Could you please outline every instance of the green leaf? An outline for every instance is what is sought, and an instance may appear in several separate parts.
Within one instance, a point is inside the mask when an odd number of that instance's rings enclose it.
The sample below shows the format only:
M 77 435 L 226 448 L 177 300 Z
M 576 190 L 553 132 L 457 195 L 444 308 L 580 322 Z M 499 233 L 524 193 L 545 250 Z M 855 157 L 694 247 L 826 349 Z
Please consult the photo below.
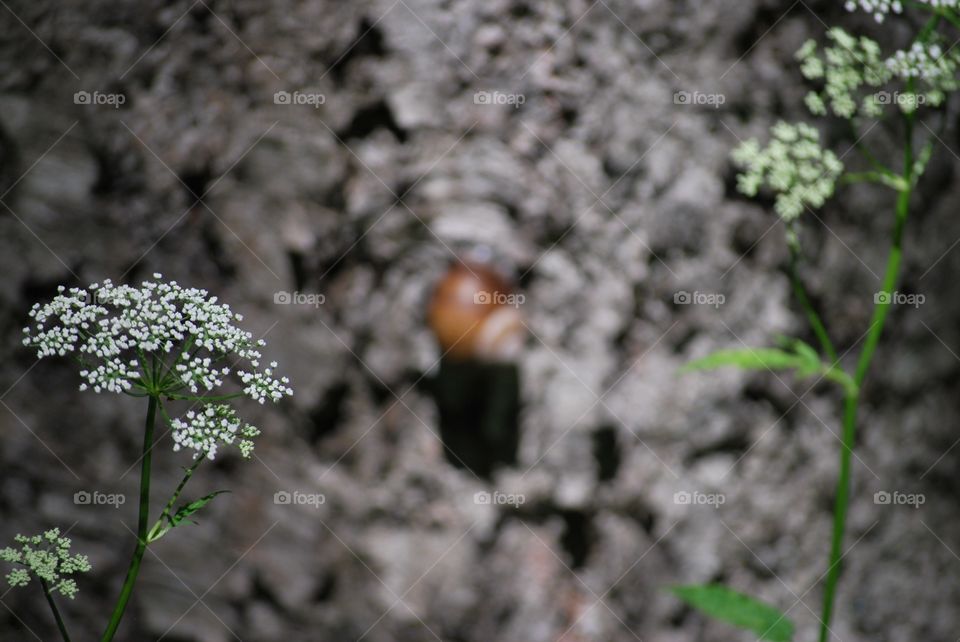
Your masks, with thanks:
M 219 490 L 204 496 L 199 499 L 181 506 L 171 518 L 173 527 L 179 526 L 182 521 L 198 511 L 220 494 L 230 492 L 226 490 Z M 191 520 L 192 523 L 196 523 Z
M 187 520 L 187 518 L 201 509 L 218 495 L 231 492 L 227 490 L 219 490 L 204 496 L 194 501 L 180 506 L 173 515 L 168 515 L 166 523 L 158 522 L 153 528 L 149 534 L 147 539 L 148 543 L 158 540 L 173 528 L 181 525 L 185 520 L 195 524 L 198 523 L 193 520 Z
M 854 396 L 858 394 L 858 388 L 853 378 L 837 365 L 831 365 L 822 361 L 818 352 L 810 345 L 800 340 L 787 337 L 778 337 L 779 348 L 749 348 L 721 350 L 689 363 L 680 369 L 681 374 L 692 371 L 712 370 L 724 367 L 736 367 L 748 370 L 765 370 L 773 371 L 794 370 L 797 377 L 804 378 L 818 375 L 843 387 L 847 394 Z
M 704 370 L 711 370 L 731 366 L 751 370 L 767 369 L 772 370 L 782 370 L 798 368 L 803 362 L 801 358 L 782 349 L 770 348 L 746 348 L 742 349 L 735 349 L 721 350 L 687 364 L 680 371 L 685 372 Z
M 768 640 L 774 642 L 791 642 L 794 631 L 794 624 L 777 609 L 765 603 L 721 585 L 691 585 L 672 587 L 672 592 L 683 601 L 706 614 L 735 626 L 752 632 L 758 636 L 760 640 Z

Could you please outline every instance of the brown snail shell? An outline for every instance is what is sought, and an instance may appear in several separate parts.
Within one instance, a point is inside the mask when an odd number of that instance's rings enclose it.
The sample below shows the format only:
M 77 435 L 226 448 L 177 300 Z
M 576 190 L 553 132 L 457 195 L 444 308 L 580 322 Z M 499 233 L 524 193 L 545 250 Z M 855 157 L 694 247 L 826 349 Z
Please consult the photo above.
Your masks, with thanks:
M 493 268 L 485 264 L 458 262 L 451 266 L 435 288 L 428 309 L 428 322 L 446 358 L 457 360 L 514 361 L 522 346 L 526 334 L 519 306 L 523 296 L 516 294 L 510 281 Z

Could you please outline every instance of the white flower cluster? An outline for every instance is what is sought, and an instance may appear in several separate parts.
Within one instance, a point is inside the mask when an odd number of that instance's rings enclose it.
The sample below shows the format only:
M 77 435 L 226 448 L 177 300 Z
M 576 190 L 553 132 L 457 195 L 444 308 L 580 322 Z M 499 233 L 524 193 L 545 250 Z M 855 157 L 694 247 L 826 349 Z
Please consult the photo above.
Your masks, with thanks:
M 814 115 L 826 115 L 828 106 L 835 115 L 848 119 L 858 115 L 873 118 L 880 118 L 886 106 L 895 104 L 906 113 L 914 111 L 921 105 L 939 106 L 944 100 L 946 93 L 960 89 L 957 73 L 960 68 L 960 51 L 945 50 L 933 35 L 931 42 L 915 42 L 907 51 L 897 51 L 893 56 L 883 59 L 879 44 L 870 38 L 853 36 L 839 28 L 831 28 L 826 35 L 833 44 L 824 48 L 822 55 L 818 52 L 816 41 L 806 41 L 795 56 L 801 63 L 801 72 L 807 80 L 822 81 L 824 86 L 821 92 L 811 91 L 804 100 Z M 893 78 L 918 81 L 910 91 L 880 91 Z
M 70 555 L 71 540 L 65 537 L 61 537 L 59 529 L 55 528 L 40 535 L 29 537 L 17 534 L 14 541 L 21 545 L 19 549 L 8 547 L 0 549 L 0 560 L 14 564 L 19 567 L 7 574 L 6 578 L 11 587 L 24 586 L 28 584 L 32 574 L 46 582 L 51 593 L 59 592 L 72 600 L 75 596 L 78 590 L 75 580 L 67 576 L 90 571 L 91 566 L 86 555 Z
M 915 42 L 909 50 L 899 51 L 886 62 L 888 69 L 896 76 L 903 79 L 916 79 L 924 82 L 927 88 L 923 95 L 927 103 L 936 106 L 943 102 L 946 92 L 955 91 L 960 87 L 958 80 L 958 61 L 960 53 L 951 48 L 946 52 L 938 41 L 926 43 Z
M 761 187 L 766 186 L 776 193 L 775 210 L 785 221 L 793 220 L 802 213 L 805 207 L 817 208 L 822 206 L 827 198 L 832 195 L 835 183 L 843 170 L 843 165 L 831 151 L 822 149 L 819 142 L 819 132 L 811 126 L 803 123 L 789 124 L 781 121 L 771 128 L 773 138 L 766 148 L 761 148 L 756 140 L 748 140 L 735 149 L 732 155 L 735 163 L 745 171 L 738 175 L 738 189 L 748 196 L 755 196 Z
M 262 404 L 268 399 L 275 402 L 280 400 L 284 395 L 293 394 L 288 387 L 286 378 L 276 379 L 273 370 L 279 366 L 274 360 L 263 372 L 249 371 L 239 371 L 238 375 L 245 386 L 244 393 Z M 259 365 L 254 360 L 253 365 Z
M 96 393 L 103 391 L 176 398 L 208 403 L 203 395 L 224 385 L 225 379 L 234 373 L 242 384 L 240 391 L 226 397 L 245 396 L 262 404 L 267 400 L 275 402 L 292 394 L 288 378 L 275 375 L 276 361 L 261 369 L 259 348 L 266 344 L 235 325 L 243 318 L 202 289 L 180 287 L 176 282 L 163 282 L 161 274 L 154 274 L 154 280 L 143 281 L 139 287 L 116 285 L 108 280 L 85 289 L 59 287 L 59 293 L 48 304 L 35 304 L 30 313 L 34 326 L 24 328 L 24 344 L 36 348 L 38 356 L 73 356 L 81 364 L 82 390 L 91 386 Z M 228 419 L 219 406 L 203 406 L 199 412 L 188 416 L 184 426 L 196 425 L 197 433 L 181 428 L 176 446 L 188 446 L 213 457 L 216 445 L 208 439 L 212 435 L 232 444 L 232 434 L 253 437 L 258 431 L 251 426 L 231 428 L 235 417 Z M 253 444 L 247 438 L 240 442 L 241 452 L 248 457 Z M 219 423 L 215 431 L 206 418 L 211 410 Z M 233 362 L 230 366 L 222 365 L 225 359 Z
M 882 23 L 886 15 L 892 12 L 896 14 L 902 13 L 903 6 L 900 0 L 847 0 L 844 4 L 845 9 L 850 12 L 855 12 L 858 8 L 873 15 L 875 19 L 878 23 Z M 940 0 L 932 0 L 937 3 Z
M 903 9 L 903 3 L 899 0 L 846 0 L 843 5 L 847 11 L 853 12 L 859 9 L 871 14 L 878 23 L 882 23 L 887 15 L 891 13 L 898 14 L 902 13 Z M 915 0 L 922 4 L 926 4 L 936 9 L 942 8 L 955 9 L 960 5 L 960 0 Z
M 174 364 L 183 384 L 195 392 L 201 387 L 211 391 L 230 372 L 229 368 L 212 369 L 212 362 L 231 354 L 254 365 L 261 355 L 256 348 L 265 345 L 263 341 L 254 341 L 251 334 L 233 324 L 243 319 L 202 289 L 184 288 L 174 282 L 162 283 L 160 274 L 154 274 L 155 281 L 144 281 L 139 288 L 126 285 L 114 285 L 109 279 L 88 289 L 59 287 L 59 295 L 45 305 L 35 304 L 30 314 L 36 325 L 24 329 L 24 344 L 37 348 L 38 357 L 72 354 L 89 367 L 81 373 L 95 391 L 123 392 L 144 381 L 144 369 L 151 366 L 148 358 L 174 355 Z M 210 354 L 210 358 L 196 358 L 194 354 L 203 348 Z
M 817 43 L 813 40 L 806 41 L 796 54 L 802 75 L 809 80 L 821 81 L 825 84 L 822 92 L 810 92 L 806 98 L 806 103 L 811 112 L 817 115 L 826 115 L 828 106 L 838 117 L 850 118 L 858 114 L 876 118 L 882 111 L 884 102 L 878 101 L 874 91 L 862 98 L 857 94 L 863 86 L 879 88 L 891 79 L 892 73 L 882 58 L 880 45 L 870 38 L 852 36 L 840 28 L 833 28 L 827 31 L 827 37 L 833 44 L 824 48 L 822 57 L 818 53 Z
M 233 408 L 226 404 L 206 405 L 201 411 L 188 411 L 183 419 L 174 419 L 171 423 L 173 429 L 174 451 L 178 451 L 182 448 L 194 449 L 196 458 L 204 454 L 211 460 L 215 457 L 219 443 L 232 444 L 240 437 L 238 446 L 244 458 L 250 458 L 254 445 L 251 440 L 261 433 L 257 428 L 241 421 Z

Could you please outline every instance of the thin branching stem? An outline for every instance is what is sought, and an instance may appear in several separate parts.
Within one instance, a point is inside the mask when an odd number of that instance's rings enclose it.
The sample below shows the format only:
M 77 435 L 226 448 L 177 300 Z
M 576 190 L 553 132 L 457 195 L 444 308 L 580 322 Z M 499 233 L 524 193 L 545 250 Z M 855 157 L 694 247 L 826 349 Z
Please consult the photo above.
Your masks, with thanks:
M 39 582 L 49 606 L 55 619 L 60 634 L 64 642 L 71 642 L 65 623 L 57 606 L 47 581 L 42 578 L 38 578 Z
M 170 520 L 170 516 L 174 505 L 181 495 L 187 483 L 200 465 L 206 458 L 206 453 L 201 453 L 191 466 L 185 469 L 185 473 L 168 502 L 165 506 L 159 518 L 150 531 L 147 537 L 148 543 L 158 538 L 158 535 L 164 527 L 165 522 Z
M 802 256 L 799 241 L 794 230 L 790 230 L 788 244 L 790 252 L 790 258 L 789 271 L 794 294 L 804 311 L 810 325 L 831 365 L 836 366 L 839 360 L 838 354 L 822 320 L 809 298 L 799 273 L 799 266 Z

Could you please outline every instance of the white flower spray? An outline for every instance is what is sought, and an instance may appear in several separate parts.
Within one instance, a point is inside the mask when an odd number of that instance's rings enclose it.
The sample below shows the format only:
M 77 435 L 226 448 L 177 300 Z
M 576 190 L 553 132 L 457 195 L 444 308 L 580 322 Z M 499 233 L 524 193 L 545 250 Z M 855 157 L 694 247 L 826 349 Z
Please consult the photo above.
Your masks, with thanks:
M 205 290 L 181 287 L 176 281 L 163 283 L 161 274 L 153 274 L 154 280 L 145 281 L 138 287 L 115 285 L 109 280 L 85 288 L 61 288 L 50 303 L 35 305 L 29 314 L 35 324 L 24 329 L 24 344 L 37 350 L 38 357 L 73 356 L 81 366 L 81 390 L 148 396 L 153 395 L 166 399 L 191 401 L 203 406 L 176 419 L 166 418 L 174 431 L 174 451 L 186 447 L 213 460 L 219 444 L 234 444 L 237 436 L 245 437 L 237 443 L 245 457 L 250 457 L 258 428 L 240 423 L 233 408 L 219 402 L 244 396 L 261 404 L 293 394 L 287 378 L 275 376 L 276 361 L 261 369 L 259 348 L 266 344 L 235 325 L 244 319 Z M 236 392 L 223 396 L 206 394 L 220 390 L 234 373 L 242 386 Z
M 101 642 L 113 640 L 134 587 L 146 547 L 185 521 L 223 491 L 174 507 L 189 480 L 202 461 L 215 458 L 224 446 L 236 446 L 242 458 L 251 458 L 259 429 L 242 420 L 234 403 L 244 399 L 261 404 L 277 402 L 293 394 L 288 378 L 277 374 L 278 363 L 261 366 L 263 342 L 238 326 L 243 317 L 203 289 L 187 288 L 156 274 L 138 286 L 116 285 L 108 280 L 82 288 L 60 288 L 51 301 L 34 305 L 29 314 L 32 323 L 24 328 L 23 344 L 36 350 L 38 358 L 61 357 L 74 359 L 79 366 L 80 391 L 123 394 L 148 400 L 141 461 L 137 541 L 128 571 Z M 70 642 L 66 627 L 53 598 L 54 592 L 73 598 L 78 590 L 72 574 L 91 570 L 86 557 L 69 553 L 70 541 L 54 529 L 39 536 L 17 536 L 15 540 L 21 547 L 0 549 L 0 559 L 16 566 L 6 577 L 11 586 L 24 586 L 34 577 L 40 581 L 64 642 Z M 152 528 L 148 522 L 154 429 L 159 415 L 170 428 L 173 451 L 190 450 L 194 459 Z M 189 406 L 174 418 L 168 411 L 170 403 Z

